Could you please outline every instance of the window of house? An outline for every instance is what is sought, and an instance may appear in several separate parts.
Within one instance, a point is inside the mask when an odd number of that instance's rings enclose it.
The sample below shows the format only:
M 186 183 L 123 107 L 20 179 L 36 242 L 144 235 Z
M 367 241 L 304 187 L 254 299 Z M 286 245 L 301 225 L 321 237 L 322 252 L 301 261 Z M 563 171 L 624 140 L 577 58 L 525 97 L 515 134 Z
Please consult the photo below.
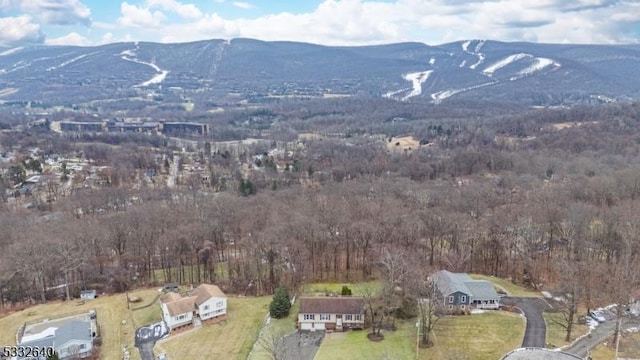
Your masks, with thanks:
M 452 295 L 450 296 L 449 297 L 449 303 L 453 303 L 454 301 L 454 296 Z
M 350 314 L 346 314 L 345 316 L 345 320 L 347 321 L 351 321 L 353 320 L 353 316 Z
M 304 314 L 303 316 L 304 320 L 314 320 L 315 318 L 314 314 Z
M 209 310 L 209 305 L 205 305 L 203 309 L 205 310 Z
M 176 316 L 176 320 L 182 320 L 186 318 L 186 315 L 183 314 L 183 315 Z
M 216 303 L 216 307 L 219 308 L 223 307 L 224 305 L 224 301 L 219 301 Z
M 460 307 L 462 311 L 463 310 L 465 309 L 465 305 L 461 305 Z
M 362 319 L 362 315 L 361 314 L 358 314 L 354 315 L 354 320 L 359 321 L 363 320 Z
M 330 320 L 330 315 L 328 314 L 320 314 L 320 320 L 324 320 L 325 321 Z
M 449 305 L 448 309 L 449 307 L 449 310 L 453 310 L 453 305 Z
M 81 349 L 85 349 L 86 348 L 86 344 L 80 344 L 79 348 Z
M 461 302 L 464 303 L 466 302 L 466 296 L 464 295 L 462 296 L 461 297 Z

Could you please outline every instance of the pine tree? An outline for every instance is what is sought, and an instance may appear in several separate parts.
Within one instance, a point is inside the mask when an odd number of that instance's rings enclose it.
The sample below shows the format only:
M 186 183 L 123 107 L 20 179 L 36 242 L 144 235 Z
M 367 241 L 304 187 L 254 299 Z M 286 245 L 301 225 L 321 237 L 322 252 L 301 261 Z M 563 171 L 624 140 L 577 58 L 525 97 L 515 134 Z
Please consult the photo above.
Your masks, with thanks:
M 283 318 L 288 317 L 291 306 L 290 300 L 286 288 L 281 286 L 276 289 L 274 296 L 269 308 L 271 318 Z

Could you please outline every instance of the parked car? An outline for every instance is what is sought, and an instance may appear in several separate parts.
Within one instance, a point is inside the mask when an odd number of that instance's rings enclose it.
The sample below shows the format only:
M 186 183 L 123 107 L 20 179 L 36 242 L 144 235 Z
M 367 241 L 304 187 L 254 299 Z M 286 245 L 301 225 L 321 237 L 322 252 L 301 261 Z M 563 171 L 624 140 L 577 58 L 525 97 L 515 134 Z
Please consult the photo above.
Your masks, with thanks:
M 599 323 L 598 321 L 590 317 L 586 317 L 586 319 L 585 323 L 589 328 L 593 328 L 597 326 Z
M 590 316 L 597 321 L 601 323 L 606 321 L 606 319 L 600 310 L 590 310 L 589 313 Z

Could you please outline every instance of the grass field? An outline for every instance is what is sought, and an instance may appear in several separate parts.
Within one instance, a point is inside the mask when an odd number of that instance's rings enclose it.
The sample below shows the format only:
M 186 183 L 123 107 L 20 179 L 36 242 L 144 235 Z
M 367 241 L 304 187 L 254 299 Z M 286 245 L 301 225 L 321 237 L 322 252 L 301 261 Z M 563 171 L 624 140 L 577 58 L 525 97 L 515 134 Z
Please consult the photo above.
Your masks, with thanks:
M 53 318 L 72 313 L 86 312 L 91 309 L 95 309 L 97 313 L 97 318 L 101 329 L 102 343 L 100 359 L 117 359 L 122 357 L 122 347 L 126 345 L 129 349 L 132 360 L 139 359 L 139 352 L 133 347 L 135 330 L 131 314 L 127 307 L 126 294 L 116 294 L 118 295 L 99 297 L 95 300 L 85 301 L 82 305 L 79 300 L 50 302 L 46 304 L 33 306 L 22 311 L 10 314 L 0 319 L 0 344 L 15 344 L 15 337 L 17 329 L 26 321 L 32 322 L 48 318 Z M 147 302 L 157 294 L 157 289 L 146 289 L 129 293 L 129 295 L 137 296 Z
M 623 331 L 619 344 L 618 358 L 625 359 L 640 359 L 640 333 L 634 333 L 630 334 Z M 604 360 L 615 359 L 615 344 L 607 343 L 598 345 L 591 353 L 592 359 L 595 360 Z
M 378 293 L 382 290 L 382 281 L 368 281 L 370 282 L 352 283 L 312 283 L 303 285 L 301 291 L 302 295 L 309 296 L 324 296 L 330 294 L 341 294 L 342 287 L 345 285 L 351 289 L 353 296 L 363 296 L 362 292 L 370 289 L 374 295 Z
M 257 337 L 272 297 L 240 298 L 232 297 L 228 298 L 228 304 L 227 308 L 228 316 L 226 320 L 217 324 L 208 324 L 198 329 L 170 336 L 166 340 L 162 340 L 156 344 L 154 351 L 157 355 L 163 352 L 167 354 L 169 359 L 246 359 Z
M 151 294 L 140 303 L 135 305 L 131 306 L 132 319 L 136 328 L 143 326 L 148 325 L 162 321 L 162 314 L 161 309 L 159 305 L 158 299 L 161 294 L 159 291 L 156 291 L 155 295 L 151 297 Z
M 176 282 L 176 279 L 178 279 L 181 268 L 175 267 L 169 270 L 171 273 L 171 281 L 167 281 L 164 270 L 162 269 L 157 269 L 153 270 L 154 279 L 157 284 L 163 284 L 169 282 Z M 216 275 L 217 279 L 228 279 L 228 264 L 225 262 L 216 263 Z M 184 275 L 187 281 L 195 283 L 196 279 L 197 266 L 184 266 Z M 201 265 L 201 272 L 205 272 L 204 266 Z
M 410 320 L 408 321 L 396 321 L 397 331 L 383 331 L 384 336 L 384 340 L 377 342 L 370 341 L 367 337 L 368 330 L 360 331 L 327 333 L 314 360 L 358 360 L 381 359 L 415 359 L 416 343 L 416 332 L 415 323 Z
M 275 337 L 276 339 L 292 333 L 296 331 L 296 324 L 299 307 L 299 303 L 297 300 L 290 310 L 290 314 L 287 318 L 279 319 L 271 319 L 269 323 L 265 325 L 263 330 L 260 335 L 265 339 L 264 342 L 268 346 Z M 248 358 L 248 360 L 272 360 L 267 349 L 260 345 L 260 342 L 257 342 L 255 347 Z
M 551 345 L 553 347 L 561 347 L 570 344 L 564 341 L 566 336 L 566 329 L 559 324 L 558 321 L 562 323 L 564 316 L 560 313 L 554 313 L 544 312 L 543 315 L 546 325 L 546 343 Z M 581 336 L 587 333 L 589 329 L 587 325 L 582 325 L 574 324 L 572 331 L 572 341 Z M 576 321 L 578 316 L 576 315 Z
M 485 280 L 489 281 L 494 284 L 494 286 L 507 292 L 508 296 L 525 297 L 534 297 L 538 298 L 542 297 L 541 293 L 533 290 L 527 289 L 521 286 L 512 283 L 511 281 L 504 279 L 491 276 L 475 274 L 470 274 L 471 277 L 476 280 Z
M 484 313 L 465 316 L 448 316 L 443 318 L 436 324 L 432 338 L 434 346 L 427 349 L 420 349 L 419 358 L 424 360 L 431 359 L 444 359 L 453 354 L 457 354 L 463 358 L 471 360 L 499 359 L 509 351 L 520 347 L 524 333 L 525 325 L 525 318 L 514 313 L 495 311 L 489 311 Z

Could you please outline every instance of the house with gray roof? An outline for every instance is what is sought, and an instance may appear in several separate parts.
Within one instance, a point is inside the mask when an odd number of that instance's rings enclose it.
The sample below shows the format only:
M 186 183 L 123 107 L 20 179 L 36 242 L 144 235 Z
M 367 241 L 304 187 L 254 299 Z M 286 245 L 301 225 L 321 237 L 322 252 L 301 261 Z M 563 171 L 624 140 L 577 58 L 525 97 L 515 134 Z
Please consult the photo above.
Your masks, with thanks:
M 494 287 L 490 282 L 483 280 L 475 280 L 465 273 L 453 273 L 446 270 L 442 270 L 432 275 L 431 279 L 434 286 L 435 295 L 441 307 L 445 312 L 454 313 L 474 308 L 481 309 L 499 309 L 500 298 Z
M 75 359 L 88 357 L 92 354 L 93 346 L 93 340 L 95 336 L 95 332 L 90 321 L 76 320 L 70 320 L 57 327 L 50 327 L 39 333 L 23 337 L 20 342 L 19 346 L 30 347 L 52 347 L 58 354 L 60 359 Z M 18 358 L 21 360 L 40 360 L 40 358 Z

